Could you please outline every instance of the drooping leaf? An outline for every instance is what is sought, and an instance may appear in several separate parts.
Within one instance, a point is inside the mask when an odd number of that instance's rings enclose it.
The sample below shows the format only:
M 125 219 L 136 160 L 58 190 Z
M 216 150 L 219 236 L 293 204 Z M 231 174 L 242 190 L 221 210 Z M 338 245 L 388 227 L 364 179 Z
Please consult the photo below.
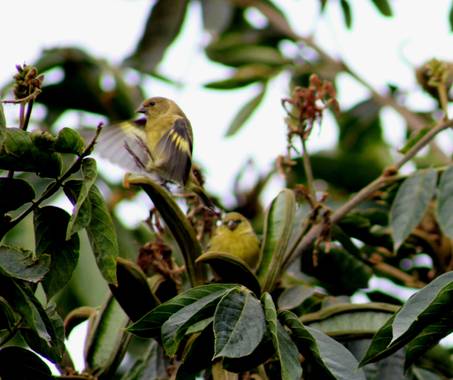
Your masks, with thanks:
M 221 298 L 228 292 L 222 289 L 204 296 L 185 306 L 184 306 L 173 314 L 163 323 L 161 331 L 162 342 L 167 355 L 172 356 L 177 352 L 180 343 L 186 331 L 191 324 L 210 316 L 214 313 L 215 308 Z
M 141 71 L 149 74 L 154 70 L 163 57 L 165 52 L 176 38 L 182 26 L 186 12 L 188 0 L 158 0 L 152 7 L 141 38 L 133 54 L 127 58 L 125 63 Z
M 5 380 L 14 379 L 24 379 L 49 380 L 52 376 L 52 372 L 44 361 L 37 355 L 31 351 L 21 347 L 13 346 L 10 346 L 0 349 L 0 378 Z
M 89 190 L 88 198 L 91 204 L 91 218 L 89 226 L 86 228 L 92 249 L 99 269 L 104 278 L 108 283 L 117 285 L 116 274 L 116 259 L 118 256 L 118 244 L 115 230 L 112 219 L 102 196 L 95 184 Z
M 254 292 L 258 297 L 261 292 L 260 285 L 256 277 L 247 264 L 241 259 L 227 252 L 218 252 L 208 251 L 197 258 L 196 262 L 198 263 L 202 262 L 210 265 L 214 271 L 224 283 L 235 283 L 243 285 Z
M 229 78 L 221 80 L 209 82 L 204 85 L 206 88 L 213 89 L 222 90 L 235 89 L 243 87 L 251 84 L 255 82 L 259 82 L 264 83 L 271 79 L 278 71 L 274 68 L 263 64 L 251 63 L 246 65 L 240 66 Z
M 283 189 L 271 203 L 265 217 L 264 232 L 263 242 L 261 246 L 261 263 L 257 272 L 257 276 L 262 286 L 263 291 L 272 290 L 277 280 L 284 261 L 286 257 L 288 244 L 291 235 L 296 205 L 294 193 L 287 189 Z
M 20 248 L 2 245 L 4 246 L 0 246 L 0 271 L 9 276 L 15 278 L 36 283 L 43 279 L 43 278 L 49 270 L 51 263 L 51 257 L 47 254 L 33 254 L 33 252 Z
M 118 286 L 110 285 L 111 292 L 115 298 L 132 321 L 136 321 L 148 312 L 152 310 L 158 303 L 158 301 L 151 291 L 145 275 L 138 265 L 129 260 L 118 257 L 117 260 L 117 274 Z M 132 293 L 135 297 L 130 297 Z M 136 301 L 140 299 L 140 303 Z
M 319 330 L 303 325 L 292 312 L 284 311 L 279 314 L 284 323 L 291 329 L 292 335 L 299 349 L 306 358 L 310 359 L 310 362 L 318 368 L 315 369 L 322 374 L 322 378 L 328 379 L 347 380 L 365 380 L 365 376 L 363 370 L 358 368 L 358 363 L 350 351 L 349 351 L 341 344 Z
M 242 288 L 236 288 L 225 294 L 217 305 L 215 313 L 213 326 L 215 339 L 215 353 L 214 358 L 222 357 L 237 358 L 251 354 L 262 340 L 264 335 L 265 327 L 265 319 L 261 304 L 253 295 L 250 291 Z
M 449 22 L 450 30 L 451 31 L 453 32 L 453 2 L 450 6 L 448 18 Z
M 387 1 L 389 0 L 371 0 L 372 2 L 378 10 L 383 16 L 390 17 L 393 15 L 391 7 L 389 2 Z
M 187 272 L 192 286 L 204 283 L 204 273 L 201 264 L 195 264 L 196 259 L 201 255 L 202 251 L 194 230 L 184 214 L 174 200 L 167 191 L 148 177 L 129 175 L 125 180 L 128 184 L 141 186 L 153 202 L 175 239 L 183 256 Z
M 225 132 L 225 136 L 232 136 L 238 132 L 239 130 L 247 121 L 253 114 L 260 104 L 263 99 L 266 92 L 266 86 L 262 86 L 259 92 L 251 99 L 243 105 L 234 118 L 230 124 L 226 133 Z
M 342 10 L 344 22 L 347 28 L 350 29 L 352 25 L 352 14 L 350 5 L 348 1 L 346 0 L 340 0 L 340 5 Z
M 15 178 L 0 178 L 0 214 L 3 214 L 9 211 L 15 210 L 20 207 L 26 203 L 30 202 L 35 198 L 35 193 L 32 187 L 29 183 L 24 180 Z
M 76 201 L 69 193 L 68 196 L 75 206 L 68 226 L 66 237 L 68 240 L 71 235 L 88 226 L 91 219 L 91 208 L 87 204 L 84 208 L 84 203 L 87 199 L 91 188 L 95 182 L 97 177 L 97 169 L 95 160 L 91 158 L 85 158 L 82 162 L 82 169 L 83 181 L 73 180 L 66 183 L 65 188 L 66 192 L 71 191 L 71 190 L 76 192 L 77 196 Z
M 0 129 L 5 129 L 6 127 L 6 120 L 4 112 L 3 104 L 0 101 Z
M 43 282 L 43 286 L 48 298 L 52 297 L 56 294 L 68 283 L 77 264 L 79 255 L 79 238 L 76 234 L 66 241 L 66 230 L 69 220 L 69 215 L 63 210 L 54 206 L 45 206 L 47 207 L 37 208 L 34 212 L 34 225 L 35 235 L 36 253 L 40 255 L 45 254 L 49 254 L 51 258 L 50 263 L 50 269 L 44 278 Z
M 287 332 L 277 319 L 277 312 L 273 300 L 269 293 L 264 293 L 262 299 L 264 307 L 266 321 L 268 329 L 271 335 L 273 344 L 278 358 L 280 362 L 281 378 L 283 380 L 289 380 L 300 379 L 302 375 L 302 369 L 299 358 L 300 355 L 296 346 Z
M 217 284 L 210 284 L 189 289 L 155 308 L 140 319 L 128 327 L 128 331 L 142 337 L 151 337 L 156 338 L 160 336 L 160 330 L 162 325 L 173 315 L 184 307 L 212 294 L 216 294 L 220 297 L 237 285 Z
M 278 299 L 278 306 L 279 310 L 290 310 L 295 308 L 301 305 L 304 301 L 312 296 L 317 290 L 313 287 L 302 285 L 296 285 L 296 286 L 285 289 L 281 294 Z
M 439 185 L 438 189 L 437 204 L 437 216 L 440 227 L 443 232 L 451 238 L 453 238 L 453 166 L 450 166 L 441 176 Z
M 121 380 L 130 380 L 157 379 L 164 378 L 168 375 L 166 370 L 168 365 L 163 354 L 163 350 L 155 340 L 149 340 L 148 346 L 143 355 L 138 358 L 131 367 L 121 378 Z
M 85 360 L 87 369 L 100 373 L 108 378 L 108 374 L 113 374 L 115 369 L 120 363 L 125 352 L 124 348 L 130 338 L 125 329 L 129 319 L 121 307 L 113 296 L 109 296 L 99 313 L 95 316 L 94 321 L 90 327 L 85 343 Z
M 214 34 L 218 34 L 222 33 L 232 20 L 234 8 L 232 4 L 227 0 L 201 0 L 202 15 L 203 21 L 203 25 L 206 30 Z
M 420 222 L 426 210 L 428 205 L 434 194 L 437 179 L 437 175 L 436 171 L 432 169 L 418 171 L 406 179 L 399 188 L 391 208 L 390 215 L 390 221 L 394 243 L 394 249 L 397 250 L 412 231 Z
M 305 325 L 322 331 L 330 336 L 348 338 L 371 337 L 381 328 L 398 308 L 397 306 L 381 303 L 370 303 L 366 304 L 337 304 L 323 308 L 319 311 L 305 314 L 300 318 L 301 322 Z

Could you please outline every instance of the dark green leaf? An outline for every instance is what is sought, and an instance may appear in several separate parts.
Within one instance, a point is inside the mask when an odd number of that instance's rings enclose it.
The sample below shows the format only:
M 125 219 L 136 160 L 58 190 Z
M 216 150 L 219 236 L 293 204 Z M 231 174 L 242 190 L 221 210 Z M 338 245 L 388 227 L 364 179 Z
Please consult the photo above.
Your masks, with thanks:
M 231 254 L 224 252 L 219 252 L 209 251 L 203 254 L 195 261 L 198 263 L 202 262 L 210 265 L 213 270 L 219 277 L 223 283 L 235 283 L 243 285 L 252 291 L 258 296 L 261 294 L 261 290 L 260 285 L 256 277 L 247 264 L 241 259 Z
M 272 289 L 278 279 L 282 266 L 287 254 L 287 248 L 292 229 L 296 205 L 294 193 L 288 189 L 283 189 L 271 203 L 265 217 L 264 232 L 263 242 L 261 246 L 261 263 L 257 272 L 257 276 L 262 286 L 263 291 Z
M 15 210 L 20 207 L 26 203 L 30 202 L 35 198 L 35 193 L 33 189 L 30 184 L 25 181 L 21 179 L 11 178 L 0 178 L 0 213 L 3 214 L 9 211 Z
M 242 106 L 230 124 L 226 133 L 225 136 L 231 136 L 238 132 L 239 130 L 253 114 L 260 104 L 263 99 L 266 92 L 266 86 L 262 86 L 258 94 L 256 95 Z
M 51 257 L 47 254 L 34 254 L 30 251 L 24 249 L 7 246 L 0 246 L 0 270 L 5 274 L 11 277 L 32 282 L 39 282 L 45 275 L 48 272 L 51 265 Z
M 447 170 L 442 174 L 439 185 L 438 189 L 437 206 L 437 217 L 440 227 L 445 234 L 451 238 L 453 238 L 453 166 L 449 166 Z
M 148 340 L 148 346 L 143 355 L 138 358 L 132 366 L 121 378 L 121 380 L 132 380 L 155 379 L 159 379 L 167 377 L 167 371 L 166 371 L 168 364 L 165 360 L 162 349 L 155 340 Z
M 284 328 L 277 319 L 277 312 L 272 298 L 269 293 L 264 293 L 262 299 L 264 306 L 265 316 L 268 329 L 271 335 L 273 344 L 280 362 L 281 372 L 281 380 L 289 380 L 300 379 L 302 375 L 302 368 L 300 364 L 298 349 Z
M 373 339 L 365 355 L 361 360 L 360 365 L 362 366 L 369 363 L 374 362 L 381 359 L 386 357 L 398 350 L 398 348 L 392 347 L 387 348 L 391 342 L 392 336 L 392 324 L 395 318 L 396 313 L 394 315 L 387 320 L 387 321 L 376 334 Z
M 239 72 L 246 68 L 251 68 L 255 67 L 268 72 L 277 72 L 276 70 L 291 62 L 281 54 L 282 53 L 276 48 L 272 46 L 266 46 L 247 43 L 227 47 L 226 48 L 216 49 L 209 47 L 207 49 L 208 56 L 212 59 L 226 65 L 237 67 Z
M 348 1 L 346 0 L 340 0 L 340 4 L 343 14 L 344 22 L 347 28 L 350 29 L 352 25 L 352 14 L 350 6 Z
M 24 379 L 43 380 L 48 380 L 52 378 L 52 374 L 46 363 L 37 355 L 31 351 L 21 347 L 9 346 L 0 350 L 0 377 L 4 380 Z
M 371 0 L 372 2 L 383 16 L 389 17 L 393 16 L 392 11 L 389 1 L 388 3 L 388 0 Z
M 312 296 L 317 290 L 313 287 L 302 285 L 297 285 L 290 288 L 286 288 L 281 294 L 278 299 L 278 306 L 279 310 L 290 310 L 295 308 L 301 305 L 304 301 Z
M 141 38 L 134 52 L 126 61 L 126 63 L 141 71 L 148 73 L 154 71 L 156 67 L 163 57 L 165 52 L 178 35 L 183 23 L 186 12 L 188 0 L 158 0 L 152 7 L 151 11 Z
M 129 327 L 128 330 L 133 333 L 142 337 L 151 337 L 156 338 L 160 336 L 160 329 L 163 323 L 168 320 L 168 318 L 186 306 L 214 293 L 219 294 L 219 298 L 228 291 L 237 285 L 213 284 L 209 284 L 190 289 L 185 292 L 158 306 Z
M 167 355 L 171 356 L 175 355 L 179 347 L 179 345 L 186 331 L 190 325 L 213 314 L 215 307 L 219 301 L 225 294 L 225 290 L 222 289 L 198 299 L 194 302 L 184 306 L 169 317 L 162 325 L 161 334 L 163 345 Z
M 424 215 L 426 209 L 434 194 L 436 185 L 437 177 L 436 171 L 432 169 L 418 171 L 406 179 L 399 188 L 391 208 L 390 215 L 390 221 L 394 243 L 395 252 L 419 223 Z
M 82 161 L 82 167 L 83 181 L 75 181 L 77 180 L 70 181 L 65 184 L 65 188 L 74 191 L 77 195 L 76 201 L 70 197 L 70 199 L 75 205 L 67 230 L 66 238 L 69 239 L 71 235 L 88 226 L 91 219 L 91 207 L 85 206 L 84 208 L 84 203 L 87 199 L 91 188 L 97 179 L 97 172 L 96 161 L 91 158 L 87 158 Z
M 113 295 L 133 322 L 137 320 L 157 306 L 158 302 L 156 298 L 152 293 L 146 277 L 145 275 L 138 265 L 128 260 L 118 257 L 117 260 L 117 275 L 118 285 L 109 285 Z M 135 297 L 130 297 L 132 293 Z M 136 302 L 138 298 L 141 302 Z
M 69 220 L 69 215 L 63 210 L 54 206 L 48 206 L 41 208 L 37 208 L 34 212 L 34 225 L 35 235 L 36 253 L 40 255 L 45 253 L 50 255 L 50 269 L 44 278 L 43 282 L 43 286 L 49 299 L 57 293 L 68 283 L 77 264 L 79 255 L 79 249 L 80 245 L 78 236 L 74 235 L 68 240 L 66 240 L 66 230 Z
M 442 377 L 432 372 L 422 368 L 418 367 L 414 367 L 411 372 L 414 376 L 414 380 L 442 380 Z
M 109 297 L 96 317 L 88 333 L 85 344 L 85 359 L 87 367 L 90 371 L 100 372 L 109 379 L 108 374 L 114 371 L 119 364 L 125 352 L 125 346 L 130 338 L 125 329 L 129 319 L 115 299 L 111 295 Z
M 116 274 L 116 259 L 118 256 L 118 244 L 115 230 L 112 219 L 102 196 L 95 184 L 89 190 L 88 198 L 91 204 L 91 220 L 89 226 L 86 228 L 92 249 L 99 269 L 105 280 L 110 284 L 117 285 Z
M 201 247 L 196 237 L 196 233 L 186 217 L 169 193 L 159 185 L 147 177 L 135 176 L 129 176 L 126 180 L 129 184 L 141 186 L 151 199 L 174 237 L 178 245 L 183 256 L 187 272 L 192 285 L 197 285 L 204 282 L 204 275 L 201 264 L 195 264 L 196 259 L 200 256 L 202 252 Z
M 316 368 L 323 376 L 321 378 L 343 380 L 365 380 L 365 376 L 362 369 L 358 369 L 358 362 L 351 353 L 342 345 L 319 330 L 305 326 L 298 320 L 296 315 L 288 311 L 284 311 L 280 315 L 284 323 L 291 329 L 292 335 L 299 349 L 302 353 Z
M 62 153 L 70 153 L 79 155 L 83 152 L 84 148 L 84 141 L 80 135 L 79 132 L 73 129 L 66 127 L 59 131 L 54 147 L 56 151 Z
M 224 295 L 218 304 L 216 309 L 214 318 L 215 354 L 214 358 L 221 357 L 237 358 L 251 354 L 261 341 L 264 335 L 265 327 L 265 319 L 261 304 L 253 295 L 250 291 L 242 288 L 235 288 Z

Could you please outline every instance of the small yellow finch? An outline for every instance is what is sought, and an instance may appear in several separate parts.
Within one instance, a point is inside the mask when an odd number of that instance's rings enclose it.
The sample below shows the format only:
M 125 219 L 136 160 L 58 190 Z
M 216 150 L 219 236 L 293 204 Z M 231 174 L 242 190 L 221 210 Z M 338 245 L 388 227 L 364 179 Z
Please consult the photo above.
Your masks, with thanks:
M 208 251 L 217 252 L 223 252 L 228 253 L 243 260 L 252 270 L 256 269 L 260 258 L 260 245 L 259 240 L 254 231 L 249 221 L 242 215 L 236 212 L 230 212 L 225 215 L 222 220 L 220 225 L 215 229 L 214 233 L 209 242 L 207 249 Z
M 134 120 L 126 121 L 104 128 L 98 140 L 98 153 L 112 162 L 130 171 L 156 175 L 161 180 L 176 183 L 196 193 L 206 203 L 210 203 L 192 172 L 192 161 L 193 135 L 190 122 L 179 106 L 172 100 L 162 97 L 152 97 L 142 103 L 137 112 L 144 114 L 144 117 Z

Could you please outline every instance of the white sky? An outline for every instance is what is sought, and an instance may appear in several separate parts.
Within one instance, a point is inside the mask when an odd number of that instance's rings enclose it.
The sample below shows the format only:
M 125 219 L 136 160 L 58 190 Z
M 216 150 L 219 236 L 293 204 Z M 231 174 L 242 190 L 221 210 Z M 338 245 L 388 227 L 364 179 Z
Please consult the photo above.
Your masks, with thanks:
M 206 39 L 202 34 L 198 3 L 190 9 L 190 18 L 185 22 L 183 32 L 161 65 L 162 72 L 187 84 L 182 88 L 173 88 L 151 79 L 146 89 L 147 95 L 160 95 L 173 98 L 179 103 L 191 120 L 195 136 L 194 157 L 205 169 L 208 189 L 222 197 L 227 203 L 231 202 L 231 187 L 232 179 L 246 159 L 252 157 L 263 171 L 270 168 L 276 156 L 285 152 L 285 127 L 279 99 L 288 95 L 287 78 L 283 76 L 274 81 L 259 110 L 239 133 L 232 138 L 225 139 L 223 135 L 241 104 L 252 97 L 255 90 L 253 86 L 236 91 L 217 91 L 202 89 L 201 84 L 226 77 L 229 69 L 207 62 L 201 50 Z M 429 109 L 433 102 L 419 91 L 414 81 L 414 67 L 433 57 L 453 61 L 453 34 L 449 32 L 447 20 L 451 0 L 419 1 L 399 0 L 391 1 L 395 17 L 391 19 L 384 18 L 375 10 L 370 1 L 351 1 L 354 19 L 353 31 L 346 31 L 337 1 L 330 1 L 326 14 L 321 18 L 317 18 L 319 0 L 276 0 L 288 16 L 293 27 L 301 34 L 313 33 L 317 42 L 332 55 L 343 58 L 349 65 L 379 90 L 383 90 L 388 81 L 409 90 L 408 105 L 417 110 Z M 76 2 L 49 0 L 2 1 L 0 8 L 0 30 L 2 53 L 0 64 L 0 84 L 6 83 L 14 73 L 16 64 L 33 62 L 44 48 L 76 45 L 84 48 L 91 54 L 118 63 L 132 51 L 140 35 L 146 19 L 150 2 L 145 0 L 80 0 Z M 346 108 L 361 100 L 366 92 L 350 78 L 342 76 L 339 82 L 340 107 Z M 312 150 L 332 147 L 337 139 L 334 124 L 327 117 L 320 131 L 315 132 L 309 145 Z M 384 110 L 385 134 L 396 147 L 404 138 L 403 122 L 392 110 Z M 135 204 L 130 222 L 136 222 L 147 217 L 147 207 Z M 266 200 L 270 200 L 281 187 L 276 183 L 266 191 Z M 7 105 L 5 110 L 10 120 L 18 114 L 13 106 Z M 441 144 L 451 147 L 451 135 L 441 135 Z M 72 118 L 63 118 L 60 123 L 69 126 Z

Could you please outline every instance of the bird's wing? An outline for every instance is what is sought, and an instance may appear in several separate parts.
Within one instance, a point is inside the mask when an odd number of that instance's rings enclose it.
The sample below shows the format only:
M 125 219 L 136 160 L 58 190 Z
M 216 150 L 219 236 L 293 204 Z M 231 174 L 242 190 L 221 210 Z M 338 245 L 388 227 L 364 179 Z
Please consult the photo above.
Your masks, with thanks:
M 192 147 L 193 145 L 191 133 L 191 128 L 189 122 L 186 118 L 177 118 L 173 123 L 172 127 L 167 130 L 162 136 L 156 146 L 154 154 L 155 158 L 154 167 L 163 173 L 167 177 L 166 179 L 182 184 L 186 183 L 190 175 L 192 160 Z
M 146 123 L 146 118 L 124 122 L 117 124 L 104 127 L 96 143 L 94 152 L 107 159 L 111 162 L 116 164 L 124 169 L 136 172 L 144 172 L 151 157 L 146 144 L 146 136 L 143 128 Z

